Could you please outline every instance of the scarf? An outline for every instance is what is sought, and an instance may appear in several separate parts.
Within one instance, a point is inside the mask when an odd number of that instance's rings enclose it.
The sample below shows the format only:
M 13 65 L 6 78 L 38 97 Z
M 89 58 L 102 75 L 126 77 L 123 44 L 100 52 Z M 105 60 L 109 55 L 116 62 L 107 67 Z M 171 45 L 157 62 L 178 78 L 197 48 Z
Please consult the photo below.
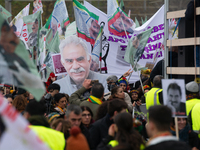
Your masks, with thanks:
M 101 105 L 103 102 L 98 98 L 91 95 L 87 100 L 88 101 L 95 104 Z
M 186 95 L 186 100 L 189 100 L 194 98 L 198 98 L 198 95 L 196 94 L 190 94 Z
M 189 141 L 189 136 L 190 128 L 188 124 L 186 124 L 186 126 L 181 130 L 179 130 L 179 136 L 180 140 L 187 143 L 188 145 Z M 176 136 L 176 133 L 174 128 L 170 127 L 171 129 L 171 131 L 172 135 Z
M 66 110 L 66 108 L 62 109 L 61 107 L 57 106 L 58 107 L 53 108 L 61 114 L 61 115 L 65 114 Z

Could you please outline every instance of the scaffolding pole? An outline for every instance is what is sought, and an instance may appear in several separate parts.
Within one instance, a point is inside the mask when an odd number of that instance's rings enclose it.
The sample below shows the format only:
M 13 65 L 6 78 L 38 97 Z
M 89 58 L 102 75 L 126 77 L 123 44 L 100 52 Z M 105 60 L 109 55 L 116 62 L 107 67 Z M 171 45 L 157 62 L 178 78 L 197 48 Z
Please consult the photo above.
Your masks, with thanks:
M 165 0 L 165 4 L 164 11 L 165 15 L 164 13 L 164 28 L 165 26 L 164 31 L 164 46 L 165 50 L 164 61 L 164 70 L 163 68 L 164 72 L 164 78 L 167 79 L 168 79 L 167 71 L 166 71 L 168 64 L 168 53 L 167 40 L 169 36 L 168 35 L 168 24 L 167 13 L 169 10 L 169 0 Z

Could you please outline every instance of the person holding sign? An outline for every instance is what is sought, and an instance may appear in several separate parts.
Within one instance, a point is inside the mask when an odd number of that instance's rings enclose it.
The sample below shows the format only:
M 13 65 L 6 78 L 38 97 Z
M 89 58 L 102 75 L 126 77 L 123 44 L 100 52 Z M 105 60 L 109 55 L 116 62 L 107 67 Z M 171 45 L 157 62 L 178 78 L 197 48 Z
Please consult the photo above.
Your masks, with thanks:
M 172 83 L 168 86 L 167 90 L 168 104 L 167 102 L 168 108 L 169 106 L 172 110 L 173 114 L 180 116 L 184 116 L 186 115 L 185 110 L 185 103 L 181 102 L 182 97 L 182 93 L 181 88 L 177 83 Z
M 179 137 L 180 141 L 182 141 L 186 143 L 192 148 L 194 148 L 191 150 L 198 150 L 200 147 L 200 141 L 198 137 L 198 134 L 191 130 L 191 129 L 187 121 L 187 118 L 177 118 L 178 126 L 179 133 Z M 172 122 L 170 128 L 171 130 L 169 131 L 173 134 L 172 135 L 176 136 L 175 127 L 175 120 L 173 117 Z

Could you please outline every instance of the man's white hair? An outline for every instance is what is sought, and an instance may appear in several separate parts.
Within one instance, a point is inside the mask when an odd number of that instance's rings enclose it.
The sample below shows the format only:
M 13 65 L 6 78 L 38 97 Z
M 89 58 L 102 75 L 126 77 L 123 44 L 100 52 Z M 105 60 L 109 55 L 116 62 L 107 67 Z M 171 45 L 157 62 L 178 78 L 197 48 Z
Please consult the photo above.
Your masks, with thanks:
M 87 56 L 87 60 L 90 60 L 90 54 L 88 52 L 87 46 L 83 41 L 82 39 L 74 35 L 68 37 L 60 43 L 59 47 L 61 55 L 61 60 L 64 64 L 65 61 L 63 57 L 63 53 L 62 53 L 65 47 L 69 45 L 74 44 L 76 46 L 81 45 L 85 51 Z

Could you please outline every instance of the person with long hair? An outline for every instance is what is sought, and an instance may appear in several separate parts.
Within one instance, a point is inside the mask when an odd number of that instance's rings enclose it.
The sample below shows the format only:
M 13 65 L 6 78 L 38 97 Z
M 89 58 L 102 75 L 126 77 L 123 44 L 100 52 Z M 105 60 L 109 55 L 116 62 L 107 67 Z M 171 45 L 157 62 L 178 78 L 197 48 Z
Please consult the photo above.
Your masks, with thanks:
M 23 115 L 24 113 L 25 108 L 27 104 L 27 101 L 24 96 L 20 95 L 17 95 L 14 99 L 12 103 L 12 104 L 16 109 L 17 111 Z
M 90 108 L 86 106 L 81 106 L 82 112 L 82 123 L 85 127 L 89 129 L 91 124 L 94 122 L 93 118 L 93 114 Z
M 195 150 L 200 148 L 200 141 L 198 137 L 198 134 L 191 130 L 189 125 L 187 121 L 187 118 L 177 118 L 178 122 L 179 138 L 179 140 L 184 142 L 188 144 L 189 146 Z M 172 122 L 170 126 L 170 131 L 172 134 L 172 135 L 176 136 L 175 126 L 175 122 L 174 118 L 172 118 Z
M 118 86 L 114 87 L 111 91 L 111 97 L 110 95 L 109 100 L 115 99 L 116 98 L 124 100 L 125 96 L 124 92 L 122 87 Z
M 129 113 L 125 112 L 124 113 L 120 113 L 114 117 L 114 124 L 112 124 L 109 128 L 108 132 L 108 136 L 104 139 L 103 138 L 102 142 L 98 145 L 97 150 L 103 149 L 112 150 L 140 150 L 145 148 L 144 144 L 145 145 L 143 140 L 141 136 L 133 127 L 133 119 L 131 115 Z

